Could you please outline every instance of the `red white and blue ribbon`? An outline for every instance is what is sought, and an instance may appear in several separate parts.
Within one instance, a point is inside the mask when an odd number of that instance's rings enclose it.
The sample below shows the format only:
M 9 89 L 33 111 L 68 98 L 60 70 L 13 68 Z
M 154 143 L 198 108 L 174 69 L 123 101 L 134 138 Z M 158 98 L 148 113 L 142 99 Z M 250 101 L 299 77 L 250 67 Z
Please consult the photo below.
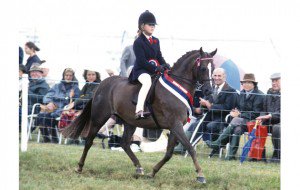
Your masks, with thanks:
M 169 76 L 168 76 L 166 72 L 159 78 L 160 83 L 169 91 L 174 95 L 182 102 L 186 105 L 188 112 L 189 117 L 188 117 L 187 121 L 190 122 L 190 120 L 193 116 L 193 107 L 192 109 L 193 103 L 193 98 L 189 91 L 187 90 Z
M 153 65 L 157 67 L 158 66 L 160 65 L 158 61 L 155 59 L 150 59 L 148 62 Z

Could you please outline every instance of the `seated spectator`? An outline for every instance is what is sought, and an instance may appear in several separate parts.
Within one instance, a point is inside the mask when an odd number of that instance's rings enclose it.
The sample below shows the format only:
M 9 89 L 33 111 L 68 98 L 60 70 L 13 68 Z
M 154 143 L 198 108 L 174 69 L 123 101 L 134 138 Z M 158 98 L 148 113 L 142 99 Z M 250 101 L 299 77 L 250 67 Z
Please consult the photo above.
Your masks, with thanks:
M 49 86 L 43 77 L 43 71 L 40 67 L 36 66 L 34 66 L 29 70 L 30 76 L 29 80 L 28 99 L 28 112 L 31 113 L 32 107 L 35 103 L 43 103 L 43 98 L 46 94 L 50 88 Z M 39 111 L 40 110 L 35 110 L 35 113 L 38 113 Z
M 40 59 L 36 54 L 37 51 L 41 51 L 40 50 L 33 42 L 27 42 L 25 45 L 25 53 L 30 56 L 29 57 L 27 60 L 26 64 L 25 65 L 27 73 L 26 71 L 27 74 L 30 69 L 33 63 L 40 63 L 41 61 Z
M 208 110 L 205 120 L 202 124 L 197 133 L 196 137 L 203 133 L 203 132 L 208 134 L 206 138 L 207 138 L 211 141 L 217 140 L 219 133 L 223 131 L 223 129 L 228 126 L 225 122 L 225 117 L 229 114 L 230 110 L 236 108 L 237 104 L 237 99 L 238 95 L 235 89 L 232 88 L 226 81 L 226 71 L 222 68 L 218 68 L 213 71 L 213 76 L 212 76 L 214 83 L 213 92 L 208 96 L 204 98 L 205 99 L 200 98 L 200 104 Z M 213 149 L 209 156 L 212 156 L 220 150 L 218 149 Z M 205 142 L 208 139 L 203 138 Z M 194 131 L 194 128 L 189 130 Z
M 243 133 L 247 131 L 247 127 L 246 124 L 248 121 L 255 120 L 263 110 L 263 103 L 264 99 L 263 94 L 258 88 L 257 84 L 259 83 L 255 81 L 255 75 L 251 73 L 249 74 L 245 74 L 243 79 L 241 82 L 243 89 L 238 99 L 238 107 L 232 110 L 230 114 L 233 119 L 228 126 L 219 137 L 216 141 L 210 142 L 212 141 L 206 141 L 209 147 L 213 149 L 217 149 L 221 146 L 225 146 L 230 141 L 229 155 L 224 159 L 230 160 L 235 159 L 235 155 L 239 147 L 240 137 Z
M 280 136 L 281 132 L 280 125 L 280 115 L 281 109 L 280 105 L 281 93 L 281 77 L 280 73 L 273 73 L 270 78 L 272 81 L 272 86 L 273 87 L 268 90 L 267 95 L 264 102 L 264 112 L 262 112 L 260 116 L 255 119 L 259 120 L 263 120 L 263 125 L 267 125 L 270 126 L 268 131 L 272 133 L 272 141 L 274 148 L 273 155 L 271 159 L 269 160 L 272 162 L 280 162 L 280 148 L 281 150 L 280 141 Z
M 65 111 L 63 111 L 61 115 L 61 119 L 59 123 L 59 128 L 62 129 L 71 123 L 72 120 L 80 114 L 86 104 L 93 96 L 93 95 L 101 81 L 99 72 L 88 70 L 84 70 L 83 76 L 86 82 L 86 83 L 83 87 L 80 93 L 80 97 L 66 106 Z
M 63 72 L 63 77 L 60 83 L 54 85 L 43 98 L 43 103 L 47 105 L 41 106 L 41 111 L 38 115 L 37 121 L 37 125 L 42 126 L 40 127 L 43 137 L 43 142 L 48 143 L 46 142 L 58 143 L 58 140 L 56 126 L 59 122 L 55 119 L 60 116 L 65 106 L 68 105 L 73 98 L 78 98 L 80 93 L 78 86 L 78 81 L 75 76 L 75 72 L 70 68 L 66 68 Z M 50 139 L 48 128 L 50 128 L 51 133 L 51 137 Z

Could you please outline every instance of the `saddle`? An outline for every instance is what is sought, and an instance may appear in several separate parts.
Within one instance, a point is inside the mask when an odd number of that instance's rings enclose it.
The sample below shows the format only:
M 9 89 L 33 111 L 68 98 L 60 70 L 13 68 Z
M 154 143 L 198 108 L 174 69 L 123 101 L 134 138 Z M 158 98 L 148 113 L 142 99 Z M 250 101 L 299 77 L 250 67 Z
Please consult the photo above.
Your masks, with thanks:
M 155 94 L 155 87 L 159 78 L 160 78 L 161 74 L 161 73 L 157 74 L 156 74 L 151 77 L 152 79 L 152 83 L 149 91 L 146 98 L 145 103 L 146 107 L 149 111 L 157 126 L 158 127 L 160 128 L 160 125 L 158 123 L 153 110 L 152 105 L 154 100 Z M 138 95 L 139 91 L 136 92 L 133 97 L 132 102 L 135 106 L 137 105 Z M 134 82 L 136 83 L 130 83 L 136 85 L 141 83 L 138 82 Z

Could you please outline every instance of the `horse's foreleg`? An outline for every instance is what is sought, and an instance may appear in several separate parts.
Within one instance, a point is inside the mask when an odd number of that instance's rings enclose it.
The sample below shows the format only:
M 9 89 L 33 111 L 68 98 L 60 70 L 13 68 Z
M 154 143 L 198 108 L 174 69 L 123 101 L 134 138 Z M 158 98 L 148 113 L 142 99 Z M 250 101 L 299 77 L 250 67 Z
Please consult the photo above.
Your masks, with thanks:
M 132 151 L 130 147 L 131 139 L 136 129 L 136 127 L 127 125 L 128 124 L 124 124 L 124 132 L 122 137 L 121 146 L 124 150 L 128 156 L 129 156 L 133 163 L 136 168 L 136 173 L 139 175 L 143 175 L 144 173 L 144 171 L 140 164 L 139 160 L 138 159 Z
M 171 131 L 173 131 L 176 137 L 183 146 L 187 149 L 193 160 L 194 165 L 196 169 L 197 175 L 198 173 L 197 181 L 201 183 L 206 183 L 206 181 L 201 168 L 198 162 L 196 157 L 196 153 L 195 149 L 194 149 L 186 136 L 182 127 L 183 126 L 178 125 Z
M 159 163 L 155 165 L 151 174 L 149 175 L 152 177 L 156 176 L 155 175 L 167 161 L 169 161 L 173 154 L 174 148 L 176 144 L 176 140 L 177 140 L 173 132 L 171 130 L 171 132 L 168 138 L 168 142 L 167 149 L 166 153 L 164 157 Z

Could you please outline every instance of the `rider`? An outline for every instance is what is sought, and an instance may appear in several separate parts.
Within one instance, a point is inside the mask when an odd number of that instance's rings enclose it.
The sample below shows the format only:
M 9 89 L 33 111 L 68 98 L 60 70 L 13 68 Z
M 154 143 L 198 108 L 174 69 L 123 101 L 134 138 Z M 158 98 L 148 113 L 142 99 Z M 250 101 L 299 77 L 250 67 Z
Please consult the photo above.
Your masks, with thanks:
M 145 100 L 152 83 L 151 76 L 157 72 L 163 73 L 166 68 L 170 69 L 168 64 L 167 64 L 162 56 L 160 49 L 159 40 L 152 35 L 154 31 L 156 23 L 156 20 L 153 14 L 147 10 L 141 14 L 138 21 L 139 36 L 134 42 L 133 48 L 136 58 L 132 71 L 129 77 L 130 82 L 134 82 L 139 81 L 142 85 L 139 93 L 138 98 L 136 109 L 136 113 L 135 118 L 138 119 L 142 119 L 148 116 L 150 116 L 150 112 L 144 112 L 144 106 Z

